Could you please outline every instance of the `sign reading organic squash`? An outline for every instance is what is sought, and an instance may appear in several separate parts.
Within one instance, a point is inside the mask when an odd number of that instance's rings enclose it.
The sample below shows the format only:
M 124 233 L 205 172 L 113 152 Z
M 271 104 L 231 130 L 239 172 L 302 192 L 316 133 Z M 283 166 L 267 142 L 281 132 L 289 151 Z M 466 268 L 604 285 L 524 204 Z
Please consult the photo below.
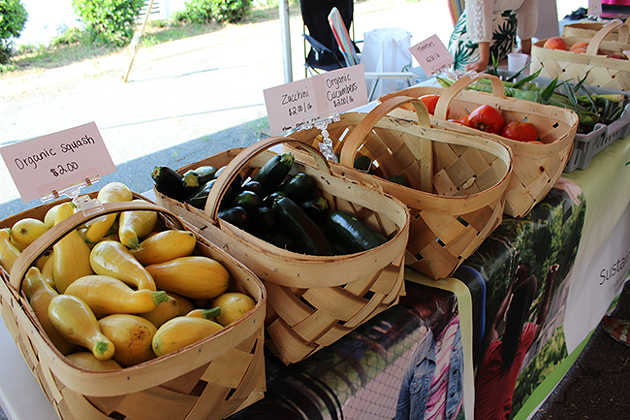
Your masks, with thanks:
M 40 198 L 45 199 L 58 197 L 60 192 L 68 188 L 85 182 L 89 185 L 93 181 L 116 170 L 106 146 L 95 123 L 91 122 L 81 126 L 1 147 L 0 152 L 24 202 Z
M 271 133 L 276 135 L 286 131 L 314 123 L 324 118 L 359 107 L 367 103 L 367 91 L 363 64 L 324 73 L 307 79 L 286 84 L 265 90 L 264 93 Z

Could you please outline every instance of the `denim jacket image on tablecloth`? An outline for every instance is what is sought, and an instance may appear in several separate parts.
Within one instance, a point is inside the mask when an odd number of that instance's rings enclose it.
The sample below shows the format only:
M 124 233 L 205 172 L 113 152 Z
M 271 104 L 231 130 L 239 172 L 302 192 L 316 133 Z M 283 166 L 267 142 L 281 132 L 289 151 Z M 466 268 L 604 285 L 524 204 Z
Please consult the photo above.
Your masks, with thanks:
M 395 420 L 405 420 L 409 419 L 418 420 L 423 419 L 428 399 L 430 386 L 436 368 L 435 353 L 435 342 L 433 338 L 433 332 L 429 330 L 415 352 L 405 371 L 399 396 Z M 461 338 L 461 331 L 458 327 L 451 353 L 451 362 L 449 368 L 449 379 L 446 400 L 446 420 L 454 419 L 458 411 L 463 395 L 463 354 Z

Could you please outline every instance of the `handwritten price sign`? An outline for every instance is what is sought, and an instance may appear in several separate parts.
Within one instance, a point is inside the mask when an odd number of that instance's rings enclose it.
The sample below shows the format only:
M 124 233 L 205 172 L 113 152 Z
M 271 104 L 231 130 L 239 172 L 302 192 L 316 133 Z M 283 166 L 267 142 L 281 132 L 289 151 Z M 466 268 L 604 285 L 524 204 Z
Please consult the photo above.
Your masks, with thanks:
M 0 152 L 24 202 L 48 196 L 83 181 L 92 180 L 114 172 L 116 169 L 95 123 L 94 122 L 56 133 L 13 144 L 0 148 Z
M 363 64 L 325 73 L 306 79 L 286 84 L 265 90 L 264 93 L 271 133 L 276 135 L 288 130 L 298 128 L 315 122 L 323 118 L 361 106 L 367 103 L 367 91 Z
M 438 35 L 434 35 L 429 38 L 413 46 L 409 50 L 411 53 L 417 60 L 424 72 L 428 75 L 432 75 L 443 69 L 448 69 L 452 64 L 454 60 L 448 50 L 437 36 Z

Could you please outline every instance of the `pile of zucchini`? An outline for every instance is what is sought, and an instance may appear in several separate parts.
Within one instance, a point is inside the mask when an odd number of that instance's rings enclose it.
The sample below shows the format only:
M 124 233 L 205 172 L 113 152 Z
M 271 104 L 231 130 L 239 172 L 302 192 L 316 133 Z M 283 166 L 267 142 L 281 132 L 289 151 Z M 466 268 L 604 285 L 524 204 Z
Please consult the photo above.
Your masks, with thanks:
M 387 238 L 360 219 L 345 211 L 332 210 L 312 176 L 303 172 L 291 173 L 295 157 L 290 153 L 282 153 L 271 158 L 251 178 L 245 179 L 239 173 L 225 193 L 219 206 L 218 217 L 277 247 L 293 252 L 310 255 L 327 256 L 350 254 L 369 250 L 386 242 Z M 210 190 L 223 168 L 205 166 L 189 171 L 182 175 L 165 166 L 156 166 L 151 175 L 157 190 L 170 198 L 186 203 L 203 210 Z

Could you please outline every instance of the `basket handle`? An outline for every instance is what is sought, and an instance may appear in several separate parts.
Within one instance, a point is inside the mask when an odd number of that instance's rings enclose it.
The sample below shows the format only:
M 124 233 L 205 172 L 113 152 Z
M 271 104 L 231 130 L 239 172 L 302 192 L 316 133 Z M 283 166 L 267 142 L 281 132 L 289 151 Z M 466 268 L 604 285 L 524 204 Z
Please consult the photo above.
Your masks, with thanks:
M 108 203 L 103 203 L 103 209 L 87 217 L 80 211 L 73 214 L 51 228 L 24 250 L 15 262 L 10 273 L 10 280 L 11 284 L 19 294 L 23 278 L 28 270 L 38 257 L 57 242 L 61 238 L 88 221 L 107 214 L 125 211 L 140 210 L 155 211 L 163 213 L 180 229 L 184 229 L 184 224 L 181 219 L 169 210 L 147 201 L 134 200 L 133 201 Z
M 619 28 L 619 43 L 627 43 L 628 37 L 630 21 L 625 23 L 615 22 L 611 22 L 607 24 L 595 34 L 589 43 L 586 53 L 590 55 L 597 55 L 597 53 L 601 44 L 606 37 L 616 29 Z M 624 42 L 623 39 L 627 40 Z
M 414 106 L 419 126 L 421 127 L 430 128 L 430 117 L 427 109 L 423 102 L 413 97 L 401 96 L 393 96 L 386 99 L 369 112 L 342 143 L 340 155 L 340 164 L 348 168 L 352 168 L 354 164 L 354 159 L 359 148 L 363 143 L 366 137 L 378 122 L 391 111 L 401 106 L 411 102 Z
M 492 95 L 497 98 L 505 98 L 504 86 L 501 80 L 496 76 L 485 73 L 481 74 L 478 74 L 473 77 L 467 74 L 456 81 L 440 95 L 439 99 L 436 105 L 434 116 L 441 120 L 447 120 L 447 113 L 453 99 L 468 86 L 482 78 L 486 78 L 490 80 L 492 84 Z
M 317 150 L 311 146 L 300 141 L 289 137 L 272 136 L 257 142 L 244 149 L 233 159 L 228 164 L 216 180 L 207 198 L 204 211 L 210 218 L 214 224 L 218 223 L 218 213 L 219 205 L 229 186 L 244 167 L 251 160 L 268 149 L 276 145 L 286 143 L 291 143 L 298 149 L 303 149 L 310 153 L 315 160 L 317 168 L 320 172 L 324 172 L 332 175 L 332 171 L 325 157 Z

